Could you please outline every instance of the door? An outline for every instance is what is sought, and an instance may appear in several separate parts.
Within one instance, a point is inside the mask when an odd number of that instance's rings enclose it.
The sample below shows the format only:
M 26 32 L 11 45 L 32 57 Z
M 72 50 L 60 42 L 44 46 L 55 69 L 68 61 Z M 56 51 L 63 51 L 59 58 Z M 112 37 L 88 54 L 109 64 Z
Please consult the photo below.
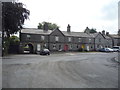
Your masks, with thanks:
M 68 45 L 65 45 L 64 48 L 65 51 L 68 51 Z
M 41 45 L 39 44 L 37 44 L 37 51 L 40 51 L 41 49 Z

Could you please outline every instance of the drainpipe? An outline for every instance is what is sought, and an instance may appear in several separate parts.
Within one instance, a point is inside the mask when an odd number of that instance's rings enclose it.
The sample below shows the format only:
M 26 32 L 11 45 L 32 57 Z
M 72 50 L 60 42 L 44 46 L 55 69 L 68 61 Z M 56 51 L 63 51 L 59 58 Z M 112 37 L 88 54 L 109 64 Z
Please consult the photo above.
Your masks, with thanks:
M 50 35 L 48 35 L 48 48 L 50 51 Z
M 95 44 L 95 37 L 94 40 L 94 51 L 96 51 Z

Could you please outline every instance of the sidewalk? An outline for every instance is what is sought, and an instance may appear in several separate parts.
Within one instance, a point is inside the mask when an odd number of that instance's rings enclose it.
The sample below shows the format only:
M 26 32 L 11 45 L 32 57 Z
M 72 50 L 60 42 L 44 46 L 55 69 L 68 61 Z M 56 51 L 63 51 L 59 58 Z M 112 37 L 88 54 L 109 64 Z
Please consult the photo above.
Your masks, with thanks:
M 120 63 L 120 53 L 118 53 L 118 57 L 114 57 L 114 60 L 119 63 Z

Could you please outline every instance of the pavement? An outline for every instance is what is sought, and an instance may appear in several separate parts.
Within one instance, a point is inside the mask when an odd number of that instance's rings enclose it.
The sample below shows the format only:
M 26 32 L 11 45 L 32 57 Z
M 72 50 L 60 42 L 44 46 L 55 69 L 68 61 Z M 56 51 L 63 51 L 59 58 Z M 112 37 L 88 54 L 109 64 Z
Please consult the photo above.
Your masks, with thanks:
M 118 56 L 113 58 L 113 60 L 119 63 L 120 63 L 120 52 L 118 52 Z
M 117 58 L 118 57 L 118 53 L 103 53 L 99 52 L 89 53 L 78 53 L 72 52 L 70 53 L 56 54 L 52 54 L 49 56 L 44 56 L 31 54 L 11 55 L 3 58 L 3 78 L 2 80 L 3 86 L 1 87 L 6 88 L 117 88 L 118 86 L 118 63 L 112 60 L 113 58 Z

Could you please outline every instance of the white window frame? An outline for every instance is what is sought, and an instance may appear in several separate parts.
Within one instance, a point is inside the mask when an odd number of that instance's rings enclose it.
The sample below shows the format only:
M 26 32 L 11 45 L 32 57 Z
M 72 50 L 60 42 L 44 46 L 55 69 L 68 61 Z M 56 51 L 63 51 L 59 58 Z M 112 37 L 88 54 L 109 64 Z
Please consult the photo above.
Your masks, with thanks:
M 70 50 L 71 49 L 73 48 L 72 44 L 68 46 L 70 46 Z
M 55 41 L 59 41 L 59 37 L 57 36 L 55 36 Z
M 80 43 L 82 39 L 80 38 L 78 38 L 78 40 Z
M 30 38 L 32 36 L 28 34 L 27 33 L 27 38 Z
M 89 44 L 92 40 L 91 37 L 90 39 L 89 37 Z
M 72 38 L 70 37 L 68 37 L 68 41 L 71 42 L 72 40 Z
M 42 35 L 41 38 L 41 40 L 45 40 L 45 36 Z

